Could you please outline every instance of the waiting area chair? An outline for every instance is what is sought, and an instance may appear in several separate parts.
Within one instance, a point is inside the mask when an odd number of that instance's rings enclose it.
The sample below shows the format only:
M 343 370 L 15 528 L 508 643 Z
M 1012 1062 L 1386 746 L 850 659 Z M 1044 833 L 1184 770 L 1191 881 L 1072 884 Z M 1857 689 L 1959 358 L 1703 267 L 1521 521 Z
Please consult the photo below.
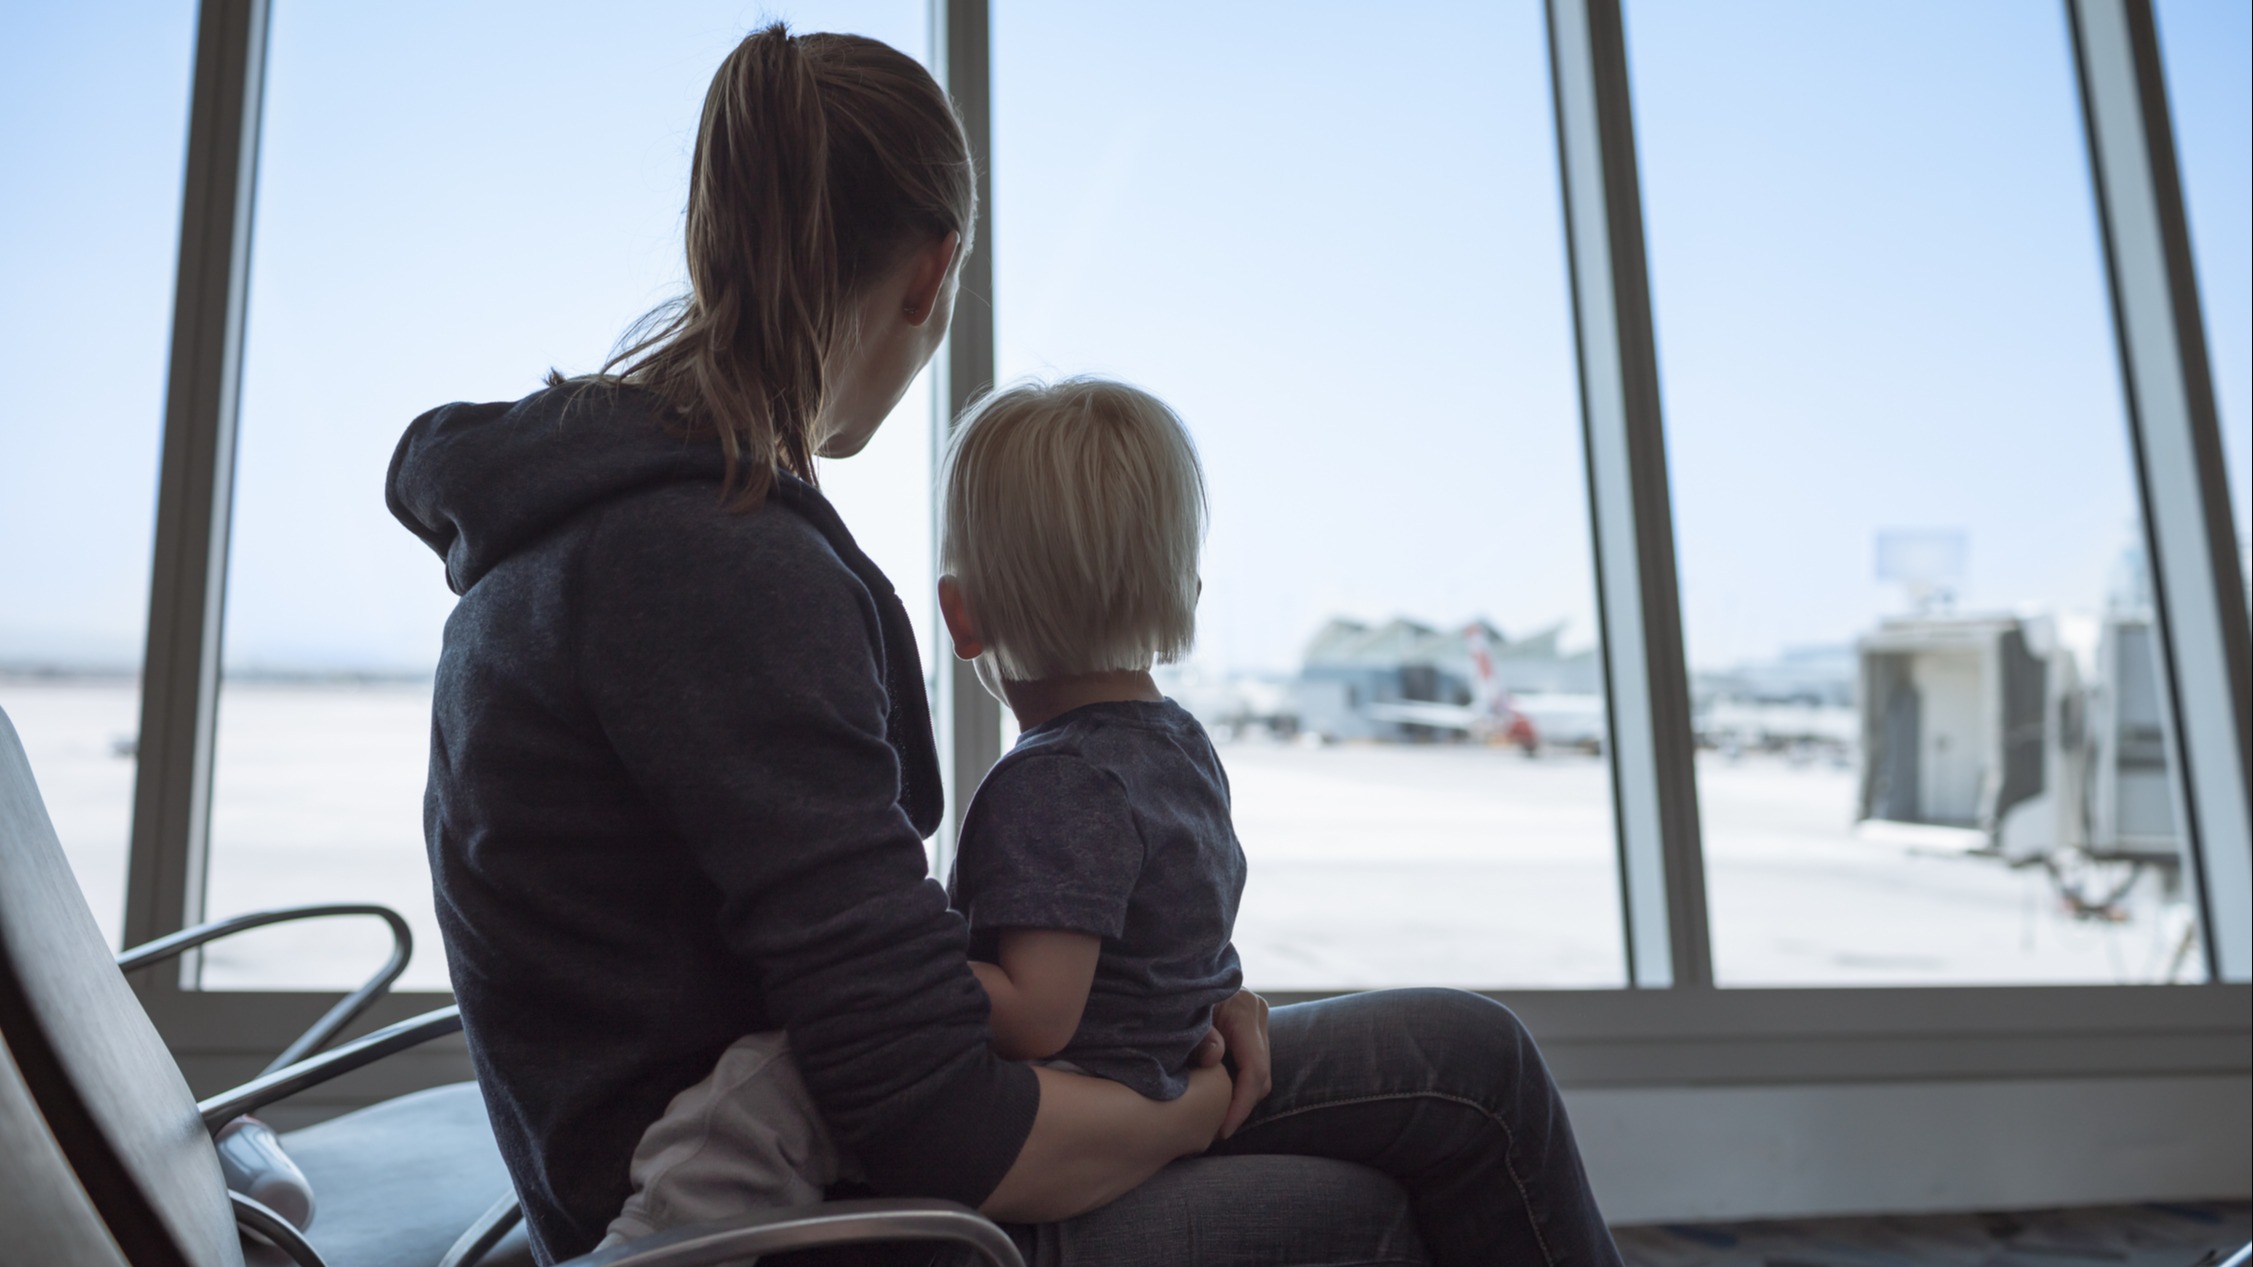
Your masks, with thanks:
M 387 1101 L 281 1138 L 320 1200 L 310 1237 L 256 1201 L 228 1190 L 212 1135 L 241 1115 L 460 1028 L 456 1009 L 439 1009 L 332 1047 L 327 1046 L 381 987 L 347 997 L 257 1080 L 197 1103 L 97 929 L 55 836 L 12 722 L 0 711 L 0 1230 L 0 1259 L 61 1267 L 244 1267 L 244 1227 L 304 1267 L 459 1267 L 492 1249 L 514 1222 L 515 1205 L 473 1083 L 442 1087 Z M 1000 1229 L 965 1207 L 944 1201 L 843 1201 L 687 1227 L 573 1260 L 568 1267 L 716 1267 L 788 1250 L 857 1242 L 951 1242 L 995 1267 L 1023 1267 L 1015 1247 Z M 213 927 L 186 932 L 123 956 L 127 968 L 142 967 L 228 932 Z
M 474 1082 L 411 1094 L 277 1139 L 260 1124 L 248 1139 L 235 1128 L 255 1120 L 223 1117 L 244 1099 L 238 1092 L 218 1099 L 206 1116 L 218 1142 L 221 1165 L 238 1222 L 267 1243 L 246 1246 L 251 1267 L 283 1267 L 294 1255 L 280 1247 L 310 1232 L 315 1214 L 327 1212 L 319 1227 L 320 1257 L 331 1267 L 437 1263 L 441 1267 L 526 1267 L 532 1256 L 522 1235 L 511 1236 L 519 1211 Z M 336 917 L 375 917 L 392 933 L 392 950 L 384 966 L 325 1013 L 240 1092 L 254 1092 L 263 1103 L 301 1088 L 268 1082 L 283 1070 L 335 1072 L 307 1063 L 380 999 L 404 972 L 413 954 L 412 932 L 396 911 L 372 904 L 332 904 L 258 912 L 200 924 L 118 955 L 118 968 L 126 974 L 170 962 L 191 949 L 263 926 Z M 401 1047 L 458 1029 L 458 1016 L 444 1008 L 419 1018 L 397 1037 Z M 316 1199 L 322 1192 L 352 1194 L 344 1205 Z

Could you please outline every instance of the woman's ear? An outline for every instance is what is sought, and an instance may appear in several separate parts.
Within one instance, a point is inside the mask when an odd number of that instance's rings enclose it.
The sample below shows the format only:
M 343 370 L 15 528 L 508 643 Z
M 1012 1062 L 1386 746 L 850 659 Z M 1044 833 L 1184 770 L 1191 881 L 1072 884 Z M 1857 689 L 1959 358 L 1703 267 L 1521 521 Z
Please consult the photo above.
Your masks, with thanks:
M 975 660 L 987 649 L 978 631 L 965 595 L 955 577 L 946 574 L 939 579 L 938 590 L 941 613 L 958 659 Z
M 905 271 L 906 291 L 902 298 L 902 313 L 910 325 L 922 327 L 938 309 L 940 297 L 951 271 L 960 243 L 960 233 L 951 232 L 921 248 L 911 257 Z

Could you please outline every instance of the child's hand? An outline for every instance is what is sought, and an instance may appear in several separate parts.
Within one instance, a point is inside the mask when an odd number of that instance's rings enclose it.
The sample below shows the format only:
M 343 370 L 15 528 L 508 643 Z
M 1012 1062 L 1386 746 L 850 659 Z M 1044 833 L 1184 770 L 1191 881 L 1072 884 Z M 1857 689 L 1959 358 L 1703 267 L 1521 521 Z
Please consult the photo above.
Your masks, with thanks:
M 1260 995 L 1243 989 L 1214 1009 L 1212 1026 L 1193 1055 L 1197 1067 L 1210 1067 L 1231 1056 L 1234 1067 L 1233 1096 L 1218 1138 L 1225 1139 L 1233 1135 L 1273 1087 L 1268 1032 L 1269 1005 Z
M 1193 1155 L 1205 1152 L 1224 1139 L 1228 1114 L 1233 1111 L 1230 1100 L 1232 1094 L 1230 1077 L 1224 1069 L 1211 1066 L 1189 1068 L 1187 1075 L 1188 1087 L 1184 1094 L 1166 1105 L 1193 1122 L 1194 1145 L 1181 1155 Z

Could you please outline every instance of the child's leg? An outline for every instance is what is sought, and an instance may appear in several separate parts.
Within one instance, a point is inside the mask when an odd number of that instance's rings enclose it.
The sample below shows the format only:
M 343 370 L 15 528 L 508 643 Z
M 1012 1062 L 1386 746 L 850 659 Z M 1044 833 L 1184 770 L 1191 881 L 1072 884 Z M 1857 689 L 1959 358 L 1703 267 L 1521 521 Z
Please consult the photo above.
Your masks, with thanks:
M 1410 1194 L 1428 1251 L 1436 1264 L 1515 1263 L 1587 1267 L 1621 1262 L 1588 1186 L 1561 1099 L 1531 1038 L 1508 1009 L 1481 996 L 1454 990 L 1394 990 L 1276 1008 L 1269 1019 L 1276 1087 L 1243 1128 L 1212 1151 L 1215 1155 L 1287 1153 L 1359 1162 L 1391 1176 Z
M 633 1195 L 607 1230 L 604 1248 L 672 1227 L 765 1209 L 811 1204 L 822 1200 L 825 1187 L 840 1178 L 841 1156 L 807 1090 L 781 1030 L 751 1035 L 727 1047 L 708 1077 L 674 1097 L 663 1116 L 644 1133 L 630 1164 Z

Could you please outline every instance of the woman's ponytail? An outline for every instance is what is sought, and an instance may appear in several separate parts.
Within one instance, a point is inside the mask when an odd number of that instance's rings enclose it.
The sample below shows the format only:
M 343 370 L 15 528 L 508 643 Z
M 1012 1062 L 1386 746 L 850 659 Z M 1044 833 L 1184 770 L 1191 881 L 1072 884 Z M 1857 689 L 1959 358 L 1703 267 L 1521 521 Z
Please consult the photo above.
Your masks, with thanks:
M 966 140 L 946 96 L 919 64 L 876 40 L 832 34 L 793 36 L 779 23 L 751 33 L 722 63 L 707 93 L 696 143 L 685 225 L 689 296 L 637 322 L 604 369 L 665 399 L 691 434 L 715 437 L 727 459 L 727 488 L 739 508 L 761 504 L 778 469 L 812 480 L 820 417 L 828 396 L 827 359 L 849 331 L 850 308 L 862 288 L 922 243 L 956 231 L 968 249 L 976 195 Z

